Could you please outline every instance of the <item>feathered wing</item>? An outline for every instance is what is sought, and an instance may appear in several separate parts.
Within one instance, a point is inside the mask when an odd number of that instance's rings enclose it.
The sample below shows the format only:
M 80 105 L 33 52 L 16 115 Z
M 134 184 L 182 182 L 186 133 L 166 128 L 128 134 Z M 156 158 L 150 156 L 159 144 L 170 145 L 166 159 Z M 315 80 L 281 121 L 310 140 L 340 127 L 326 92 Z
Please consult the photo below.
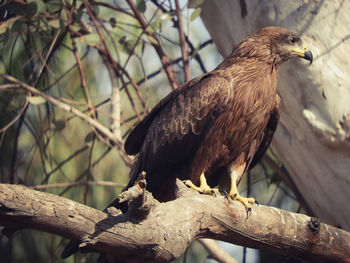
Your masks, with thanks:
M 220 75 L 220 71 L 214 71 L 203 76 L 194 79 L 170 94 L 159 103 L 142 122 L 140 122 L 128 137 L 125 146 L 126 152 L 134 154 L 139 153 L 135 166 L 131 173 L 131 179 L 127 187 L 133 185 L 140 172 L 145 171 L 149 190 L 158 190 L 162 188 L 165 192 L 172 187 L 162 187 L 167 184 L 165 177 L 174 181 L 175 177 L 180 177 L 182 180 L 190 177 L 185 173 L 190 170 L 188 166 L 199 147 L 212 127 L 215 121 L 232 96 L 233 90 L 229 82 Z
M 269 146 L 271 142 L 276 129 L 278 124 L 278 122 L 280 115 L 280 98 L 278 94 L 276 94 L 275 105 L 275 106 L 272 112 L 271 112 L 269 120 L 266 127 L 265 132 L 263 139 L 260 144 L 258 149 L 254 155 L 253 159 L 250 164 L 249 169 L 252 169 L 259 161 L 265 153 Z

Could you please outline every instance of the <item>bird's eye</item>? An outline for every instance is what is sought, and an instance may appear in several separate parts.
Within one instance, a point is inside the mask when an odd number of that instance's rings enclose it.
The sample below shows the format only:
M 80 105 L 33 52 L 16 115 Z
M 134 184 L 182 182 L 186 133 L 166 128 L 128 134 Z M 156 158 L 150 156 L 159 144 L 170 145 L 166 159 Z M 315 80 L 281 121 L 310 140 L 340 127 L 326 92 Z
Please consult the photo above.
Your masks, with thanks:
M 289 43 L 294 45 L 298 40 L 297 38 L 292 36 L 292 37 L 289 38 Z

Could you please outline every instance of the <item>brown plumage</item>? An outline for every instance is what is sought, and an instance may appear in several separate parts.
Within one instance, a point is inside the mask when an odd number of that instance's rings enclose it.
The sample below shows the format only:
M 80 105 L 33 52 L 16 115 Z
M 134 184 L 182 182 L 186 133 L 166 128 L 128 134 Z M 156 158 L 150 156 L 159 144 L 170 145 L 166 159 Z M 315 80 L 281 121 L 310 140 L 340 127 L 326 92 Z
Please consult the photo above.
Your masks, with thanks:
M 219 185 L 229 191 L 232 198 L 234 194 L 232 189 L 248 169 L 253 167 L 265 152 L 270 143 L 278 122 L 280 110 L 280 101 L 277 91 L 278 68 L 283 62 L 298 56 L 312 61 L 312 54 L 303 47 L 300 38 L 294 33 L 286 29 L 275 27 L 268 27 L 246 37 L 216 69 L 208 73 L 193 79 L 172 92 L 161 101 L 135 128 L 130 134 L 125 143 L 125 149 L 128 154 L 137 156 L 128 187 L 132 186 L 142 170 L 146 172 L 147 187 L 155 197 L 162 201 L 166 201 L 174 197 L 174 186 L 175 178 L 188 179 L 198 186 L 200 177 L 204 173 L 209 185 L 213 187 Z M 230 175 L 234 186 L 229 184 Z

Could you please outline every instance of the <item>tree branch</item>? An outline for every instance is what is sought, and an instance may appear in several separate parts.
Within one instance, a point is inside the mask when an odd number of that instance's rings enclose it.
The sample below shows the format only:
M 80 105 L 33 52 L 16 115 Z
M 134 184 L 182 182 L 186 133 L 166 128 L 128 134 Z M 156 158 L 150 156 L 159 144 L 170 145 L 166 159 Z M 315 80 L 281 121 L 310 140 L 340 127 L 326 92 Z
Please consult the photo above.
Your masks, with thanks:
M 210 258 L 214 259 L 218 262 L 223 263 L 238 263 L 238 261 L 233 258 L 214 241 L 215 240 L 203 238 L 201 239 L 198 240 L 198 241 L 208 252 L 209 253 L 208 258 Z
M 191 81 L 190 80 L 190 70 L 189 66 L 188 53 L 186 49 L 185 43 L 186 43 L 183 27 L 181 15 L 181 11 L 180 7 L 179 2 L 178 0 L 175 0 L 176 9 L 177 23 L 178 30 L 179 34 L 180 43 L 182 55 L 183 65 L 185 76 L 185 82 Z
M 239 202 L 229 201 L 224 197 L 214 197 L 200 194 L 186 187 L 178 180 L 178 196 L 176 200 L 165 203 L 158 203 L 145 188 L 145 181 L 141 180 L 133 187 L 119 195 L 119 202 L 129 201 L 129 210 L 124 214 L 116 208 L 110 208 L 109 214 L 55 195 L 29 189 L 23 186 L 17 185 L 0 184 L 0 225 L 10 228 L 15 227 L 30 228 L 52 233 L 75 240 L 80 240 L 80 249 L 84 251 L 97 251 L 117 256 L 122 262 L 167 262 L 180 256 L 193 240 L 204 237 L 220 240 L 240 245 L 272 251 L 282 254 L 309 260 L 313 262 L 350 262 L 350 233 L 319 222 L 315 219 L 304 215 L 264 206 L 255 206 L 247 219 L 244 207 Z
M 69 113 L 71 113 L 83 120 L 102 134 L 104 138 L 108 138 L 115 145 L 119 152 L 121 157 L 128 166 L 131 166 L 132 161 L 130 157 L 126 154 L 124 150 L 122 141 L 118 138 L 107 128 L 101 124 L 96 120 L 86 115 L 72 106 L 64 103 L 57 99 L 40 91 L 32 86 L 29 85 L 11 76 L 4 74 L 0 74 L 0 78 L 5 79 L 10 82 L 18 85 L 17 87 L 25 90 L 29 92 L 34 95 L 40 96 L 46 100 L 46 101 L 51 103 L 61 109 Z M 13 88 L 16 86 L 10 86 Z
M 154 32 L 151 32 L 146 30 L 148 26 L 148 25 L 137 8 L 133 1 L 129 0 L 127 0 L 128 3 L 135 15 L 135 17 L 139 22 L 141 26 L 141 27 L 149 37 L 153 39 L 155 41 L 151 41 L 151 43 L 158 55 L 163 66 L 165 72 L 167 76 L 172 89 L 176 89 L 178 86 L 178 84 L 173 71 L 171 68 L 171 62 L 170 62 L 168 57 L 165 53 L 157 36 Z

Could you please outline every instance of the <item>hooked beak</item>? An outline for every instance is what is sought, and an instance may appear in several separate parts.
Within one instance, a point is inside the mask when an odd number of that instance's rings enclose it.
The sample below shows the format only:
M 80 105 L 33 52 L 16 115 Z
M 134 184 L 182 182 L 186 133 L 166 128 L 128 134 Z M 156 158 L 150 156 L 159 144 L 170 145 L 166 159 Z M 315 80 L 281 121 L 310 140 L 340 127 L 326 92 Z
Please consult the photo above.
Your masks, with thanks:
M 310 65 L 312 64 L 313 60 L 313 56 L 312 52 L 305 47 L 301 48 L 303 49 L 297 48 L 292 49 L 292 51 L 296 53 L 299 56 L 305 59 L 310 61 Z
M 310 61 L 310 66 L 312 64 L 313 60 L 313 55 L 311 51 L 310 50 L 306 50 L 304 53 L 304 57 L 303 58 Z

